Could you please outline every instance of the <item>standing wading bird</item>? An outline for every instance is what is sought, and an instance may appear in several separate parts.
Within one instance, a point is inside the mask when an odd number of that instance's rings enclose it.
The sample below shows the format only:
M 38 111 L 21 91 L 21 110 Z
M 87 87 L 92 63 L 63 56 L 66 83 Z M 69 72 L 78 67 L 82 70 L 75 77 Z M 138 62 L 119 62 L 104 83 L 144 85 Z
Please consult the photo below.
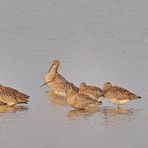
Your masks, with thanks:
M 52 63 L 52 64 L 48 72 L 45 77 L 45 82 L 41 87 L 46 84 L 47 85 L 52 89 L 54 93 L 60 96 L 66 97 L 67 91 L 70 89 L 75 90 L 77 92 L 80 90 L 72 83 L 71 83 L 64 78 L 63 76 L 58 73 L 58 68 L 60 63 L 59 60 L 54 60 Z
M 0 84 L 0 103 L 6 105 L 10 106 L 14 106 L 14 105 L 23 103 L 27 104 L 29 101 L 29 96 L 23 93 L 22 93 L 15 89 L 8 87 L 6 87 Z
M 95 100 L 85 94 L 83 94 L 73 90 L 68 90 L 67 95 L 67 103 L 71 106 L 76 109 L 80 109 L 81 111 L 81 109 L 88 110 L 95 110 L 99 108 L 97 107 L 103 103 L 100 101 Z
M 86 83 L 82 82 L 80 85 L 79 92 L 85 94 L 94 99 L 100 101 L 101 99 L 104 95 L 103 94 L 103 89 L 102 91 L 99 87 L 86 85 Z
M 112 86 L 112 84 L 110 82 L 106 82 L 103 87 L 104 95 L 106 98 L 114 104 L 116 104 L 118 107 L 119 109 L 119 105 L 126 103 L 132 100 L 139 99 L 142 97 L 138 96 L 131 92 L 126 89 L 125 89 L 121 87 L 116 86 Z

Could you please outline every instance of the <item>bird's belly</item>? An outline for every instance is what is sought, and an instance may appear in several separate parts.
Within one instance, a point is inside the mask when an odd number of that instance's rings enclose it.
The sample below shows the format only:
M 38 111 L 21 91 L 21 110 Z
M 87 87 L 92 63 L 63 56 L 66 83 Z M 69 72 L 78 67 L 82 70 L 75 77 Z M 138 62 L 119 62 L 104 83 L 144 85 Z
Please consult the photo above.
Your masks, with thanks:
M 98 95 L 99 96 L 93 95 L 87 95 L 90 97 L 95 100 L 100 101 L 104 98 L 103 97 Z
M 118 105 L 126 103 L 130 100 L 123 100 L 111 99 L 110 101 L 115 104 L 120 104 Z
M 65 89 L 63 89 L 56 87 L 51 87 L 55 94 L 57 94 L 57 95 L 65 97 L 66 96 L 66 92 Z
M 78 106 L 77 101 L 75 97 L 67 97 L 67 102 L 70 106 L 74 108 L 78 108 Z
M 66 93 L 62 91 L 55 90 L 55 92 L 54 90 L 55 94 L 59 95 L 60 96 L 66 97 Z

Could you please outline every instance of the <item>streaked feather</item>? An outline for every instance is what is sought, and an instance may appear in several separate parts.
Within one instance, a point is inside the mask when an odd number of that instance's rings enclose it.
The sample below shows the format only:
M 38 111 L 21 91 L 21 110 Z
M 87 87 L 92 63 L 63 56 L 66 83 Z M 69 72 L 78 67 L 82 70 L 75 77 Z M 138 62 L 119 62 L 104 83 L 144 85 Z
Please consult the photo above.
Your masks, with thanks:
M 131 100 L 138 99 L 136 98 L 140 97 L 131 92 L 126 89 L 116 86 L 114 86 L 106 92 L 106 95 L 112 95 L 112 97 L 117 98 L 115 99 L 122 100 L 126 99 L 129 100 L 127 99 Z
M 104 95 L 105 97 L 113 103 L 118 105 L 126 103 L 130 101 L 130 100 L 134 100 L 142 97 L 138 96 L 124 88 L 117 86 L 111 86 L 113 85 L 109 82 L 106 82 L 103 87 Z
M 71 92 L 72 94 L 73 95 L 69 95 L 67 98 L 67 103 L 73 107 L 73 108 L 80 109 L 89 109 L 91 107 L 95 107 L 93 108 L 98 107 L 99 104 L 101 104 L 101 102 L 93 99 L 85 94 L 74 92 L 75 93 Z
M 15 89 L 8 87 L 6 87 L 2 85 L 0 85 L 0 101 L 3 103 L 7 104 L 12 102 L 17 103 L 25 103 L 29 102 L 29 96 Z
M 83 86 L 80 85 L 80 91 L 78 92 L 83 93 L 96 100 L 100 100 L 98 99 L 102 97 L 104 96 L 103 93 L 103 92 L 99 87 L 86 85 L 85 82 Z
M 67 94 L 67 91 L 70 89 L 72 89 L 76 91 L 79 91 L 79 89 L 72 83 L 66 80 L 62 75 L 58 73 L 58 69 L 60 62 L 58 60 L 54 60 L 52 63 L 52 65 L 49 71 L 45 77 L 45 82 L 47 82 L 47 84 L 54 92 L 56 94 L 60 96 L 64 96 L 64 98 Z M 49 82 L 51 83 L 48 83 Z

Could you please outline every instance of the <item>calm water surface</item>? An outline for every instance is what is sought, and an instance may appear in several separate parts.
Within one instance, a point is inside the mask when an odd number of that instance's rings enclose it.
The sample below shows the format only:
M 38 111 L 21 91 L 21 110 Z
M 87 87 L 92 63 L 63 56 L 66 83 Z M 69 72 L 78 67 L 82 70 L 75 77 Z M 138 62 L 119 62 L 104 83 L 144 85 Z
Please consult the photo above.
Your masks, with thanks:
M 148 1 L 144 0 L 108 0 L 104 1 L 100 0 L 85 1 L 81 0 L 77 1 L 71 0 L 28 0 L 24 1 L 14 0 L 0 0 L 0 16 L 1 20 L 0 27 L 0 73 L 1 83 L 8 86 L 13 87 L 30 95 L 31 97 L 29 105 L 19 106 L 14 108 L 10 107 L 0 107 L 0 145 L 4 148 L 50 148 L 48 147 L 56 148 L 60 147 L 65 148 L 96 148 L 100 147 L 107 148 L 126 148 L 124 147 L 144 148 L 148 148 L 148 143 L 147 139 L 148 135 L 148 49 Z M 102 106 L 97 112 L 75 111 L 65 103 L 65 100 L 61 100 L 49 93 L 49 87 L 39 88 L 43 81 L 44 76 L 48 70 L 53 59 L 59 59 L 61 62 L 59 72 L 68 80 L 78 86 L 83 81 L 92 85 L 97 85 L 101 87 L 105 81 L 109 81 L 116 85 L 124 87 L 142 96 L 141 100 L 131 102 L 122 106 L 122 110 L 117 111 L 114 105 L 105 100 Z

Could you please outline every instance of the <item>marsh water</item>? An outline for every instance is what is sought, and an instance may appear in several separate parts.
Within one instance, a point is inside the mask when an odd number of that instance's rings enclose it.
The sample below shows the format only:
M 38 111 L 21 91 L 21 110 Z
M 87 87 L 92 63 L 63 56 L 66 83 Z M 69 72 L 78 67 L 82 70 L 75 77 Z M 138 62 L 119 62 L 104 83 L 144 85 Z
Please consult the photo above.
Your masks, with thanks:
M 17 107 L 8 107 L 0 106 L 0 146 L 3 148 L 80 148 L 96 148 L 100 147 L 107 148 L 125 148 L 129 147 L 134 148 L 148 148 L 148 48 L 148 1 L 144 0 L 105 0 L 84 0 L 61 0 L 27 0 L 23 1 L 17 0 L 0 0 L 0 7 L 0 83 L 17 89 L 31 96 L 29 105 L 20 105 Z M 78 86 L 82 81 L 91 85 L 102 86 L 105 81 L 109 81 L 115 85 L 124 87 L 143 97 L 142 99 L 125 104 L 120 111 L 112 104 L 106 100 L 104 100 L 101 108 L 96 112 L 77 111 L 67 105 L 65 100 L 61 100 L 50 93 L 48 87 L 39 88 L 43 82 L 44 76 L 48 70 L 53 59 L 59 59 L 61 63 L 59 71 L 65 78 Z

